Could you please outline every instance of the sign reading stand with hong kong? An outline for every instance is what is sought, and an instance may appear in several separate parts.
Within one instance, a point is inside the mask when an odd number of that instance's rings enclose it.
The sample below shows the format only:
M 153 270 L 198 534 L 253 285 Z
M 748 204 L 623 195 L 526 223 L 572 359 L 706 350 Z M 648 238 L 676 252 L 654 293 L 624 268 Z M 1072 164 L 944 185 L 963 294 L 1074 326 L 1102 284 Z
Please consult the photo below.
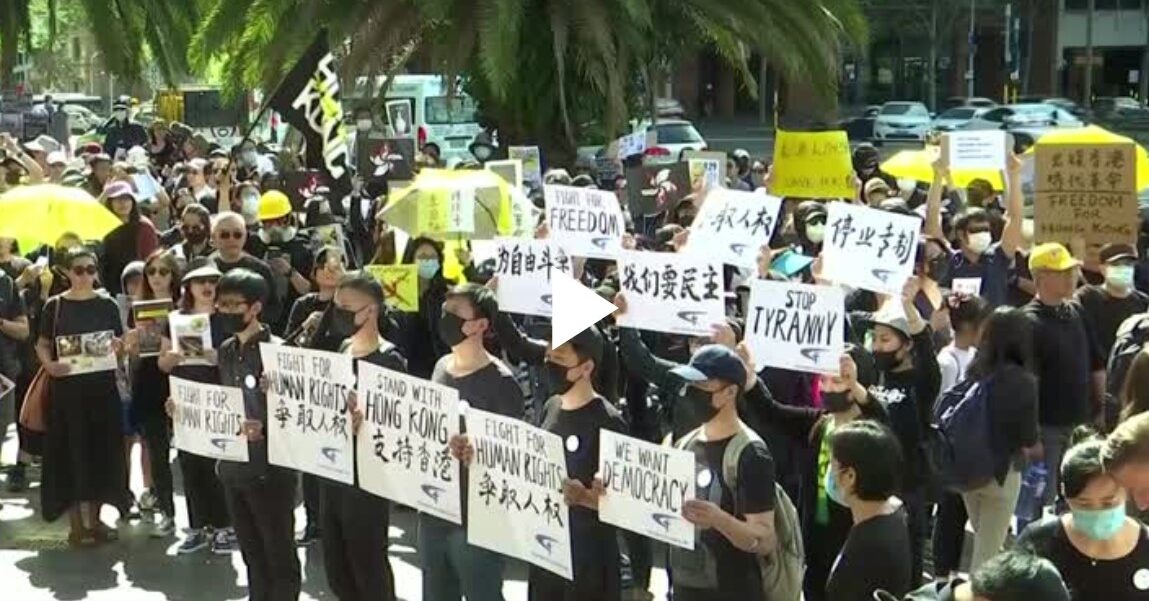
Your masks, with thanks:
M 912 274 L 921 222 L 920 218 L 842 202 L 830 202 L 828 206 L 826 233 L 823 248 L 823 266 L 822 277 L 837 283 L 885 294 L 901 294 L 904 284 Z

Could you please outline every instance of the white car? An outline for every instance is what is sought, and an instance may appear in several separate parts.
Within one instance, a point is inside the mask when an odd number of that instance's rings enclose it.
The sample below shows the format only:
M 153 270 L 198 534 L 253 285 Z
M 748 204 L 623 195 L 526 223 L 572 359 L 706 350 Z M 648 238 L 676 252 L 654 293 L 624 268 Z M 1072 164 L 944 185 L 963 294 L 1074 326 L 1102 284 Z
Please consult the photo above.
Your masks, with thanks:
M 1036 140 L 1051 129 L 1060 128 L 1081 128 L 1086 124 L 1066 110 L 1047 103 L 1031 103 L 1008 105 L 995 108 L 969 121 L 962 129 L 973 130 L 1001 129 L 1010 132 L 1022 143 L 1029 144 Z
M 708 144 L 691 122 L 676 119 L 659 120 L 657 124 L 651 126 L 648 121 L 640 125 L 642 129 L 648 131 L 653 128 L 657 133 L 655 146 L 648 146 L 645 153 L 645 165 L 658 165 L 678 163 L 681 159 L 683 152 L 687 150 L 707 150 Z
M 948 109 L 937 116 L 932 123 L 932 129 L 935 131 L 945 132 L 963 128 L 968 123 L 973 119 L 985 114 L 990 108 L 970 106 L 961 106 Z
M 877 144 L 890 140 L 911 140 L 924 141 L 931 127 L 931 114 L 925 105 L 919 102 L 888 102 L 883 104 L 874 122 L 873 140 Z

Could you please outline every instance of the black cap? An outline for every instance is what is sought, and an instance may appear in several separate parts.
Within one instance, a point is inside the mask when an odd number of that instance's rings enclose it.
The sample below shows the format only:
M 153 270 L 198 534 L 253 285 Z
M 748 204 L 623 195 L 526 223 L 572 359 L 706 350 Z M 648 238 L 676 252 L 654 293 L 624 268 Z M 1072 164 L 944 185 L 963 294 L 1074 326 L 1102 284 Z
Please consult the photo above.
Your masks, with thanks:
M 712 379 L 720 380 L 733 384 L 743 384 L 747 377 L 745 365 L 739 356 L 732 350 L 725 346 L 717 344 L 709 344 L 698 349 L 691 358 L 689 364 L 677 367 L 672 370 L 674 374 L 689 382 L 700 382 Z
M 1138 257 L 1137 250 L 1133 245 L 1125 243 L 1111 243 L 1103 246 L 1099 253 L 1099 260 L 1103 263 L 1111 264 L 1123 260 L 1136 261 Z
M 585 329 L 570 339 L 568 343 L 572 346 L 578 355 L 583 358 L 588 358 L 594 361 L 596 370 L 601 363 L 604 350 L 604 341 L 602 335 L 594 325 Z

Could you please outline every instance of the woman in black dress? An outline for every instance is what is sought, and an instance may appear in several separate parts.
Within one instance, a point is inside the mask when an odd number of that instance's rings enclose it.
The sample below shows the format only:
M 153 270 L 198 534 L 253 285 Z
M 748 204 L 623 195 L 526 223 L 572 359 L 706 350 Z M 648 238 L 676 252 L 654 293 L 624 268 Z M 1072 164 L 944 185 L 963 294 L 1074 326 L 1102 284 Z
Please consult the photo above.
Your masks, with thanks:
M 41 490 L 41 507 L 45 520 L 53 521 L 68 511 L 71 523 L 69 542 L 76 546 L 86 546 L 116 538 L 116 532 L 100 522 L 99 513 L 103 504 L 122 505 L 127 487 L 122 441 L 120 400 L 114 370 L 75 374 L 69 363 L 60 361 L 58 342 L 60 336 L 69 336 L 65 351 L 69 356 L 78 351 L 97 356 L 103 354 L 98 341 L 77 338 L 83 334 L 110 332 L 111 341 L 104 340 L 117 355 L 122 352 L 123 325 L 116 302 L 94 288 L 99 269 L 94 253 L 84 248 L 76 248 L 67 255 L 66 265 L 71 288 L 48 301 L 43 310 L 36 349 L 40 361 L 50 378 Z

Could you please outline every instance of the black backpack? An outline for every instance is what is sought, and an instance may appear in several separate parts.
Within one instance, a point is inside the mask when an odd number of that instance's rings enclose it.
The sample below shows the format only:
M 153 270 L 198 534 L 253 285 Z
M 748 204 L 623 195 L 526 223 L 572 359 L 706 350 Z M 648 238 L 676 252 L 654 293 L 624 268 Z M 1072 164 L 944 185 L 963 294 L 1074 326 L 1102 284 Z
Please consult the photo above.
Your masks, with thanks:
M 1104 413 L 1106 431 L 1112 430 L 1117 424 L 1121 405 L 1120 394 L 1129 368 L 1134 358 L 1149 342 L 1149 314 L 1138 314 L 1127 318 L 1120 326 L 1117 331 L 1114 345 L 1110 352 L 1107 367 L 1107 386 Z

